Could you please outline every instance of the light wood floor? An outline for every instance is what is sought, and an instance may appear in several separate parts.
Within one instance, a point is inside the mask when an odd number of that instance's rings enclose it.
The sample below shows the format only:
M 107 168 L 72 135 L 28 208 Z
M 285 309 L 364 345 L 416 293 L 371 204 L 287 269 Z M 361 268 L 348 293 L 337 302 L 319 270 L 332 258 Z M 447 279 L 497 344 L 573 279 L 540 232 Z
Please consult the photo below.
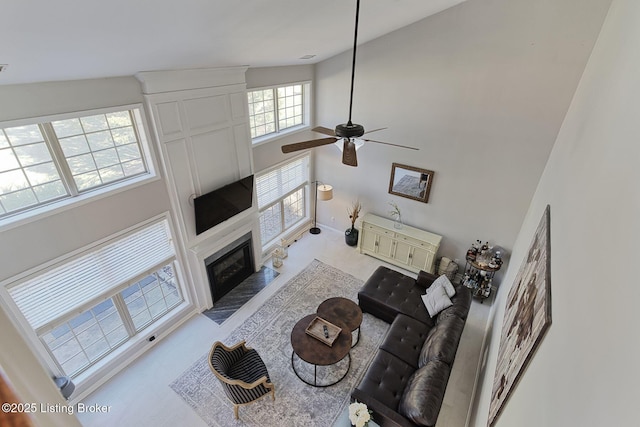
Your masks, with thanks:
M 207 352 L 214 341 L 222 339 L 249 316 L 271 295 L 315 258 L 363 280 L 367 279 L 382 262 L 374 258 L 359 254 L 357 249 L 345 245 L 343 234 L 324 228 L 320 235 L 306 234 L 289 248 L 289 256 L 278 270 L 280 274 L 261 293 L 246 304 L 221 326 L 200 314 L 194 316 L 83 401 L 87 405 L 110 405 L 109 413 L 92 414 L 88 413 L 78 414 L 81 423 L 86 427 L 109 426 L 155 427 L 170 426 L 207 427 L 198 416 L 168 385 L 200 357 Z M 490 300 L 481 304 L 474 300 L 462 337 L 438 422 L 436 427 L 465 427 L 473 392 L 490 305 Z M 349 426 L 348 417 L 342 416 L 337 425 Z

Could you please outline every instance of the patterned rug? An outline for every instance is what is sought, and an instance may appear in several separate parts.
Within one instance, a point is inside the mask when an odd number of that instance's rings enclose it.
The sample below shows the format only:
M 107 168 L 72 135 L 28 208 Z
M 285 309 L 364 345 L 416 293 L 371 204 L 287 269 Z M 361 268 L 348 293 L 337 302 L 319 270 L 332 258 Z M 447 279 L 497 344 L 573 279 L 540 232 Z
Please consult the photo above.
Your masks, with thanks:
M 230 426 L 312 426 L 325 427 L 333 425 L 349 403 L 351 391 L 363 376 L 388 328 L 388 324 L 368 314 L 364 315 L 359 343 L 351 351 L 351 366 L 346 377 L 334 386 L 323 388 L 317 388 L 306 385 L 293 372 L 291 364 L 292 348 L 290 342 L 291 330 L 298 320 L 308 314 L 314 313 L 318 305 L 327 298 L 339 296 L 357 301 L 357 293 L 362 285 L 362 281 L 315 259 L 310 265 L 284 285 L 282 289 L 270 298 L 250 317 L 222 342 L 229 345 L 244 339 L 249 347 L 255 348 L 264 360 L 275 387 L 276 400 L 266 397 L 252 404 L 240 407 L 240 420 L 234 420 L 233 406 L 224 394 L 218 381 L 210 371 L 205 354 L 169 386 L 184 399 L 209 426 L 217 427 Z M 343 374 L 346 367 L 339 364 L 333 367 L 318 367 L 318 382 L 331 382 L 333 376 Z M 313 368 L 301 362 L 295 365 L 302 378 L 313 378 Z

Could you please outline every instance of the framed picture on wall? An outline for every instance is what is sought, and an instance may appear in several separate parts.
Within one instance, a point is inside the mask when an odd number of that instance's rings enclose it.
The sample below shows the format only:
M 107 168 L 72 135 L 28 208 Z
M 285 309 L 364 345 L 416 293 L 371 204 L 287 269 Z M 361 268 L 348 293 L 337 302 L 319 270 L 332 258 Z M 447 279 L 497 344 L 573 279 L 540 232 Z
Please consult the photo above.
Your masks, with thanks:
M 393 163 L 391 173 L 389 188 L 389 193 L 421 202 L 427 203 L 432 183 L 434 172 L 429 170 L 395 163 Z
M 534 355 L 551 323 L 550 244 L 550 207 L 547 206 L 525 257 L 507 297 L 491 400 L 490 404 L 488 424 L 493 426 Z

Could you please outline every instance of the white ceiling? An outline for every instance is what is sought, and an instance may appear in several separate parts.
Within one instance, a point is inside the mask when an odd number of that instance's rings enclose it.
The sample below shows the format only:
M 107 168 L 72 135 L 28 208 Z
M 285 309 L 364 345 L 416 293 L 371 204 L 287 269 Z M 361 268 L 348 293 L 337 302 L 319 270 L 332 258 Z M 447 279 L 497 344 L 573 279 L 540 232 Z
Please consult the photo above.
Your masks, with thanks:
M 0 34 L 0 63 L 9 65 L 0 75 L 0 85 L 130 75 L 140 71 L 243 65 L 254 67 L 315 63 L 352 48 L 356 0 L 88 0 L 2 0 Z M 358 43 L 366 42 L 466 0 L 361 0 Z M 312 60 L 300 60 L 307 54 L 317 55 Z

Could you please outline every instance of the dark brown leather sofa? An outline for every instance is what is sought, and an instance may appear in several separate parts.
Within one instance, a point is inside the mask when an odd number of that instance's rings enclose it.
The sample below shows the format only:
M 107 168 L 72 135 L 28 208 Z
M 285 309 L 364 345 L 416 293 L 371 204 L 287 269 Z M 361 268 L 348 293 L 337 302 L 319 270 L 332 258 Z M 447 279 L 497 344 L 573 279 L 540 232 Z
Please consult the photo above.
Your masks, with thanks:
M 458 345 L 471 304 L 471 293 L 467 287 L 455 286 L 456 294 L 451 298 L 452 306 L 443 310 L 434 319 L 429 316 L 421 297 L 437 277 L 421 271 L 415 279 L 381 265 L 370 277 L 358 294 L 360 309 L 392 324 L 374 359 L 362 380 L 352 393 L 352 399 L 366 404 L 373 413 L 373 420 L 381 426 L 434 426 L 440 410 Z

